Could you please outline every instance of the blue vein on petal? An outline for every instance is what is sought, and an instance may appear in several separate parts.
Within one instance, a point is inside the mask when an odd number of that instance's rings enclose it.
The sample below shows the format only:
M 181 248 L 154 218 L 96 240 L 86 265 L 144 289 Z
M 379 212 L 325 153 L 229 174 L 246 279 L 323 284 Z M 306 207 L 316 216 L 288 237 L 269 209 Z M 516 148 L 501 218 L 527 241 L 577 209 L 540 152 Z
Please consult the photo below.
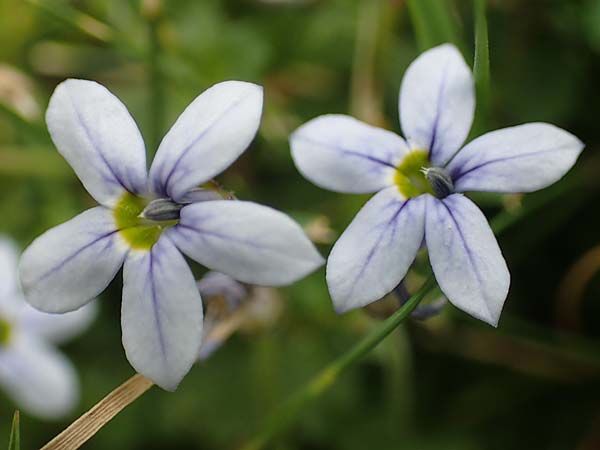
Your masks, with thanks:
M 189 152 L 206 134 L 210 132 L 217 123 L 228 113 L 249 97 L 250 93 L 239 98 L 214 119 L 214 121 L 203 130 L 197 137 L 192 140 L 192 142 L 185 147 L 177 158 L 165 180 L 160 187 L 160 194 L 167 194 L 172 198 L 172 192 L 170 192 L 169 185 L 171 179 L 175 171 L 182 160 Z
M 60 263 L 50 269 L 45 273 L 36 279 L 35 284 L 45 279 L 63 267 L 69 262 L 77 256 L 88 248 L 102 240 L 111 236 L 120 231 L 121 230 L 115 230 L 110 232 L 105 233 L 97 237 L 90 242 L 84 245 L 67 257 L 63 259 Z
M 118 184 L 130 192 L 135 193 L 138 192 L 126 184 L 110 165 L 101 149 L 97 146 L 95 140 L 91 137 L 91 132 L 77 108 L 69 92 L 67 92 L 67 96 L 77 117 L 86 136 L 91 145 L 94 150 L 98 155 Z
M 354 280 L 351 286 L 348 296 L 351 296 L 354 291 L 359 280 L 364 274 L 367 268 L 371 262 L 384 237 L 389 226 L 393 224 L 392 236 L 395 236 L 397 224 L 397 219 L 400 214 L 403 210 L 405 206 L 409 204 L 412 199 L 408 199 L 402 203 L 398 209 L 392 216 L 384 226 L 383 230 L 367 256 L 366 260 L 361 269 L 359 273 Z M 380 225 L 376 227 L 377 229 Z
M 164 339 L 161 320 L 160 319 L 160 306 L 157 297 L 157 293 L 154 276 L 154 252 L 158 250 L 158 246 L 155 246 L 149 253 L 149 280 L 153 310 L 155 323 L 157 330 L 162 359 L 166 364 L 167 358 L 166 345 Z
M 305 136 L 298 135 L 297 139 L 298 139 L 307 143 L 319 146 L 326 149 L 331 149 L 336 150 L 344 155 L 348 155 L 366 159 L 372 162 L 386 166 L 395 169 L 396 167 L 391 163 L 375 157 L 358 152 L 359 151 L 345 149 L 339 146 L 326 143 L 319 142 L 315 140 L 304 137 Z
M 444 207 L 447 211 L 451 219 L 455 225 L 461 241 L 461 243 L 466 253 L 470 263 L 473 269 L 474 274 L 480 287 L 484 284 L 481 279 L 481 275 L 475 263 L 474 258 L 472 252 L 468 246 L 463 232 L 450 207 L 445 203 L 446 199 L 441 200 L 435 199 L 433 201 L 439 201 Z M 491 319 L 493 319 L 493 315 L 486 301 L 483 301 L 484 304 L 489 314 Z M 485 295 L 482 291 L 482 297 L 486 298 Z
M 546 153 L 550 153 L 563 150 L 564 148 L 568 148 L 570 145 L 566 144 L 556 148 L 543 150 L 505 157 L 502 157 L 482 162 L 467 170 L 458 174 L 452 174 L 452 178 L 455 183 L 460 179 L 471 172 L 491 164 L 499 163 L 512 160 L 514 159 L 525 158 L 542 154 Z M 463 169 L 467 165 L 469 161 L 466 162 L 456 169 L 457 171 Z

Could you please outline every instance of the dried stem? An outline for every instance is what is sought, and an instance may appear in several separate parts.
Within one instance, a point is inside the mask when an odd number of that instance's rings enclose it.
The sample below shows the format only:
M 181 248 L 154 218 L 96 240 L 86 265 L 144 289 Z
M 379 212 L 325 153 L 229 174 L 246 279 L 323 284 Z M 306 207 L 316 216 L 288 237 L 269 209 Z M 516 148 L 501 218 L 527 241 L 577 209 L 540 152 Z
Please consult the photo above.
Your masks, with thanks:
M 74 450 L 79 448 L 95 434 L 100 429 L 126 407 L 133 402 L 148 390 L 154 383 L 142 375 L 136 374 L 130 378 L 106 396 L 98 403 L 42 448 L 41 450 Z

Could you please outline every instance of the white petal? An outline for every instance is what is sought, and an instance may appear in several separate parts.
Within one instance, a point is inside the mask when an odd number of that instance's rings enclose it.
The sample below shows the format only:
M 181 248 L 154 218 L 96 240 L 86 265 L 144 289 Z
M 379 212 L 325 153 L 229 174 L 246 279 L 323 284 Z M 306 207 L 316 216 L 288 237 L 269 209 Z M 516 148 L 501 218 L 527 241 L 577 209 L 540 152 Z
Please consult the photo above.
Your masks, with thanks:
M 249 202 L 225 200 L 197 203 L 182 208 L 179 225 L 167 231 L 177 246 L 188 256 L 209 268 L 226 274 L 240 281 L 254 284 L 275 286 L 289 284 L 305 276 L 323 264 L 323 259 L 297 223 L 284 214 L 268 207 Z
M 320 187 L 334 191 L 352 193 L 368 193 L 375 192 L 392 184 L 396 167 L 408 151 L 408 147 L 403 139 L 394 133 L 371 126 L 346 115 L 324 115 L 307 122 L 291 135 L 290 142 L 294 162 L 304 177 Z
M 555 126 L 544 123 L 530 123 L 487 133 L 471 142 L 461 150 L 448 166 L 457 191 L 486 191 L 506 193 L 529 192 L 543 188 L 559 180 L 573 166 L 584 147 L 583 143 L 573 135 Z
M 21 294 L 18 285 L 18 277 L 17 272 L 19 252 L 14 242 L 7 237 L 0 235 L 0 311 L 5 315 L 13 316 L 15 308 L 19 309 Z
M 136 124 L 124 105 L 102 85 L 91 81 L 70 79 L 58 85 L 50 101 L 46 116 L 49 132 L 58 150 L 73 168 L 88 191 L 98 202 L 106 206 L 113 206 L 125 190 L 135 194 L 145 192 L 147 188 L 147 175 L 145 149 L 143 140 Z
M 132 251 L 125 262 L 122 310 L 122 323 L 123 343 L 128 360 L 137 371 L 147 377 L 166 390 L 174 390 L 190 369 L 196 359 L 201 345 L 203 316 L 202 303 L 193 275 L 184 258 L 169 239 L 163 236 L 152 248 L 149 252 Z
M 178 199 L 191 189 L 209 180 L 233 163 L 250 144 L 259 128 L 263 102 L 263 88 L 251 83 L 236 81 L 228 81 L 214 85 L 196 98 L 185 110 L 161 142 L 150 171 L 150 175 L 155 191 L 158 195 Z
M 56 313 L 76 310 L 102 292 L 114 277 L 122 265 L 127 249 L 117 232 L 112 211 L 104 207 L 97 207 L 88 210 L 68 221 L 48 231 L 36 239 L 23 253 L 20 264 L 20 279 L 27 301 L 36 308 L 42 311 Z
M 484 215 L 475 204 L 461 194 L 455 194 L 440 200 L 428 195 L 426 215 L 426 240 L 430 259 L 438 284 L 451 303 L 475 317 L 496 327 L 509 288 L 510 275 L 501 251 Z
M 13 399 L 18 408 L 22 409 L 28 413 L 46 419 L 53 419 L 60 418 L 71 412 L 79 399 L 79 388 L 75 370 L 69 361 L 59 352 L 40 341 L 22 336 L 14 336 L 13 340 L 7 345 L 0 349 L 0 384 L 8 395 Z
M 0 298 L 8 294 L 13 292 L 17 285 L 17 269 L 19 252 L 14 242 L 4 235 L 0 235 Z
M 44 340 L 59 343 L 65 342 L 85 331 L 96 317 L 98 309 L 96 302 L 91 302 L 74 311 L 61 314 L 55 314 L 45 313 L 33 308 L 29 305 L 25 303 L 19 319 L 19 326 L 31 334 L 38 336 Z
M 327 267 L 327 281 L 335 309 L 339 313 L 366 305 L 381 298 L 394 289 L 405 276 L 417 253 L 423 240 L 424 232 L 425 197 L 421 196 L 406 200 L 402 199 L 395 186 L 386 189 L 375 195 L 361 210 L 334 246 L 329 257 Z
M 467 137 L 472 124 L 475 105 L 473 77 L 469 68 L 457 48 L 449 44 L 445 44 L 422 53 L 411 65 L 405 73 L 401 87 L 399 105 L 401 123 L 404 134 L 412 149 L 429 150 L 431 160 L 435 166 L 443 166 L 461 146 Z

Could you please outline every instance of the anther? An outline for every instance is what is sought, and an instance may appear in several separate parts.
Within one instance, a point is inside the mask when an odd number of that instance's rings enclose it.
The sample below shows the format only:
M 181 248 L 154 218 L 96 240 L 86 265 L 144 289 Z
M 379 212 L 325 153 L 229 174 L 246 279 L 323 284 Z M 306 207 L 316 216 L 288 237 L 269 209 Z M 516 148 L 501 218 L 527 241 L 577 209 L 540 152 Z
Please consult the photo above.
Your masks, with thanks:
M 180 216 L 180 211 L 183 206 L 168 199 L 160 198 L 151 201 L 144 209 L 139 216 L 141 218 L 157 222 L 178 220 Z
M 432 189 L 436 197 L 441 199 L 446 197 L 454 192 L 454 187 L 452 179 L 444 169 L 436 167 L 429 168 L 422 168 L 421 170 Z

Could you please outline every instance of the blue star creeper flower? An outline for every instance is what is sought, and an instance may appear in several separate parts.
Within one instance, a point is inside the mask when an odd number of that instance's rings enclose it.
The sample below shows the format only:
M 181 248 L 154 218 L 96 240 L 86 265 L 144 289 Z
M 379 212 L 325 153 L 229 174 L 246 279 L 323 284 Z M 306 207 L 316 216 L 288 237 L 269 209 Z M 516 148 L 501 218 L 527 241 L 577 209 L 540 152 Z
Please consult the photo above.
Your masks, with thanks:
M 40 312 L 26 303 L 19 287 L 17 270 L 18 260 L 18 252 L 13 242 L 4 236 L 0 236 L 0 385 L 19 408 L 30 414 L 46 419 L 56 419 L 69 414 L 76 405 L 79 397 L 79 385 L 75 369 L 69 360 L 55 348 L 56 345 L 67 341 L 85 330 L 96 316 L 96 302 L 89 303 L 76 311 L 59 315 Z
M 369 304 L 390 292 L 405 276 L 423 242 L 427 247 L 431 264 L 441 290 L 455 306 L 479 319 L 496 326 L 509 289 L 510 275 L 494 235 L 481 211 L 462 192 L 475 191 L 506 193 L 535 191 L 556 182 L 573 166 L 584 146 L 576 137 L 561 129 L 547 123 L 531 123 L 490 132 L 462 147 L 471 127 L 475 108 L 473 77 L 463 58 L 454 46 L 446 44 L 422 53 L 407 69 L 402 84 L 399 101 L 400 118 L 406 141 L 394 133 L 370 126 L 345 115 L 325 115 L 312 120 L 299 128 L 290 138 L 293 158 L 298 169 L 307 178 L 320 187 L 346 193 L 377 193 L 361 210 L 334 246 L 327 262 L 327 281 L 335 309 L 342 312 Z
M 123 265 L 122 339 L 127 358 L 135 369 L 166 390 L 174 390 L 195 361 L 201 344 L 203 323 L 202 302 L 191 271 L 182 253 L 211 269 L 227 274 L 243 282 L 265 285 L 286 285 L 310 273 L 322 264 L 322 258 L 297 224 L 281 212 L 250 202 L 218 199 L 205 184 L 236 160 L 254 138 L 260 123 L 263 100 L 262 87 L 250 83 L 230 81 L 215 85 L 196 98 L 181 115 L 162 141 L 148 173 L 146 166 L 145 146 L 138 128 L 124 105 L 104 87 L 92 81 L 67 80 L 57 87 L 50 101 L 46 119 L 51 136 L 59 151 L 73 168 L 88 191 L 102 205 L 88 210 L 37 238 L 23 254 L 20 267 L 21 280 L 28 303 L 44 312 L 63 312 L 75 310 L 103 291 Z

